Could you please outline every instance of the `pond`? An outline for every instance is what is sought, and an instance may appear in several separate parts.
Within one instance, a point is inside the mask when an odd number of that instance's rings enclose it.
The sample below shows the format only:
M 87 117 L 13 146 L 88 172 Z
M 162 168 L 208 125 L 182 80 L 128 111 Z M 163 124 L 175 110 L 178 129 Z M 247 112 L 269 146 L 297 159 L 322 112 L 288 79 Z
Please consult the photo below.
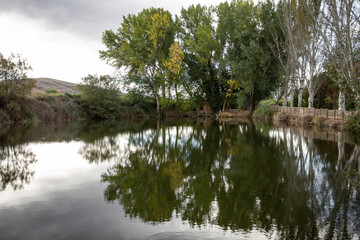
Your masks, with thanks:
M 139 120 L 123 121 L 85 122 L 66 124 L 41 124 L 34 126 L 0 126 L 0 239 L 313 239 L 360 239 L 360 145 L 354 144 L 344 133 L 301 127 L 275 126 L 246 122 L 220 122 L 207 119 L 174 121 Z

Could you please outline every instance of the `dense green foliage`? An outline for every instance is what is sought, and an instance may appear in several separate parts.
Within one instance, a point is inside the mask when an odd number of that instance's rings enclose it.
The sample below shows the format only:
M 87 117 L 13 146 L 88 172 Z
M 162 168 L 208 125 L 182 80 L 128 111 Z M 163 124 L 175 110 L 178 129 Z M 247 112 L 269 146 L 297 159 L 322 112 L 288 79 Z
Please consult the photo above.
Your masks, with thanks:
M 154 109 L 154 106 L 149 99 L 134 92 L 127 94 L 121 94 L 119 88 L 119 81 L 108 75 L 96 76 L 98 75 L 89 75 L 84 77 L 82 83 L 77 86 L 80 92 L 80 104 L 82 107 L 91 118 L 98 118 L 102 119 L 117 118 L 132 115 L 132 116 L 141 115 Z
M 360 114 L 358 113 L 355 114 L 350 116 L 349 116 L 346 121 L 344 125 L 344 129 L 348 132 L 355 135 L 360 135 Z
M 265 120 L 271 120 L 274 113 L 274 111 L 271 107 L 271 105 L 275 103 L 273 100 L 263 100 L 265 101 L 261 101 L 258 106 L 255 113 L 258 118 Z
M 121 113 L 119 107 L 120 103 L 118 82 L 114 79 L 108 75 L 100 76 L 93 75 L 89 75 L 84 77 L 82 83 L 78 85 L 78 88 L 80 93 L 81 105 L 92 117 L 97 118 L 115 118 Z
M 31 68 L 26 59 L 22 59 L 19 55 L 12 54 L 7 58 L 0 53 L 0 108 L 5 109 L 1 112 L 4 116 L 7 112 L 11 116 L 12 120 L 17 121 L 22 119 L 25 117 L 23 113 L 21 103 L 20 105 L 21 98 L 31 93 L 32 88 L 35 86 L 36 80 L 27 78 L 27 73 Z
M 271 39 L 268 32 L 273 29 L 264 28 L 269 16 L 273 16 L 275 11 L 271 3 L 255 5 L 251 2 L 245 1 L 234 1 L 227 3 L 220 4 L 218 8 L 219 24 L 219 32 L 222 31 L 226 33 L 225 37 L 221 36 L 226 46 L 224 50 L 225 54 L 225 61 L 230 71 L 231 78 L 237 80 L 240 86 L 238 93 L 238 97 L 239 107 L 244 107 L 253 110 L 259 101 L 265 98 L 269 97 L 270 93 L 276 89 L 278 80 L 277 63 L 270 49 Z
M 194 108 L 209 105 L 212 111 L 216 112 L 230 104 L 234 104 L 237 95 L 239 107 L 253 109 L 256 104 L 275 90 L 278 84 L 278 64 L 275 60 L 268 42 L 271 41 L 269 30 L 264 27 L 269 15 L 274 16 L 275 7 L 270 3 L 255 5 L 251 2 L 234 0 L 230 3 L 223 3 L 216 7 L 207 7 L 199 5 L 193 5 L 186 9 L 182 9 L 180 15 L 173 18 L 170 13 L 162 9 L 145 9 L 137 15 L 127 15 L 117 32 L 106 31 L 103 36 L 103 41 L 108 50 L 100 51 L 100 57 L 117 68 L 126 69 L 125 73 L 122 79 L 127 85 L 141 89 L 145 94 L 153 96 L 156 100 L 158 113 L 169 108 L 171 102 L 175 100 L 177 107 L 181 108 L 180 102 L 187 102 Z M 178 61 L 173 61 L 174 56 L 170 55 L 174 45 L 178 46 L 177 55 Z M 169 63 L 175 64 L 176 67 L 169 68 Z M 170 70 L 174 68 L 179 69 L 175 72 Z M 175 91 L 175 99 L 171 98 Z
M 110 30 L 106 31 L 103 36 L 103 41 L 108 50 L 100 52 L 101 58 L 119 69 L 124 67 L 128 70 L 126 76 L 123 77 L 124 83 L 130 84 L 135 83 L 137 86 L 153 96 L 156 100 L 158 113 L 160 114 L 160 94 L 164 99 L 167 85 L 170 80 L 169 76 L 171 72 L 167 69 L 169 58 L 170 48 L 174 42 L 175 26 L 171 15 L 167 10 L 150 8 L 144 10 L 137 15 L 130 15 L 123 18 L 123 22 L 116 33 Z

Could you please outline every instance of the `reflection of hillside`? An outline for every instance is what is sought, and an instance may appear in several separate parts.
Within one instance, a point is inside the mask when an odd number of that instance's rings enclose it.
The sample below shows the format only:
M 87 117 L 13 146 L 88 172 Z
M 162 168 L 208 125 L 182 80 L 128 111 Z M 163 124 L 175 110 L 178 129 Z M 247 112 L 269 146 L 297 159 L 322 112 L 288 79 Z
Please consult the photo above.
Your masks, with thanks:
M 257 227 L 284 239 L 310 239 L 323 238 L 326 232 L 330 238 L 341 238 L 359 233 L 356 219 L 360 219 L 360 210 L 353 207 L 359 205 L 359 188 L 343 177 L 346 172 L 342 169 L 358 169 L 357 146 L 344 144 L 344 149 L 334 142 L 331 150 L 325 151 L 330 142 L 314 139 L 310 136 L 302 136 L 285 128 L 275 129 L 260 125 L 256 127 L 250 124 L 220 126 L 215 122 L 205 127 L 201 125 L 191 127 L 159 125 L 155 128 L 128 135 L 128 144 L 119 148 L 113 147 L 111 158 L 117 160 L 112 168 L 102 175 L 102 179 L 109 184 L 104 193 L 105 199 L 110 202 L 119 201 L 129 216 L 138 217 L 148 222 L 161 222 L 169 220 L 174 212 L 193 225 L 215 224 L 227 229 L 247 231 Z M 339 153 L 344 157 L 341 169 L 338 160 Z
M 25 184 L 29 184 L 33 177 L 34 173 L 32 166 L 36 161 L 35 155 L 31 151 L 27 149 L 23 146 L 0 146 L 0 191 L 4 190 L 10 185 L 15 190 L 23 188 Z

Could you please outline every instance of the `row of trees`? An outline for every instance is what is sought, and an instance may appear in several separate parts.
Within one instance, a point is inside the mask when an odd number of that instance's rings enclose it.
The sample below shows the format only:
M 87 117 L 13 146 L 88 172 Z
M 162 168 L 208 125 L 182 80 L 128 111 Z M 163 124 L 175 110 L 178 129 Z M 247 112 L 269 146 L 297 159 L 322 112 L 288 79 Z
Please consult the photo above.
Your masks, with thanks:
M 294 94 L 297 89 L 298 93 L 298 106 L 302 106 L 302 99 L 304 90 L 308 91 L 308 107 L 314 107 L 314 98 L 320 88 L 326 79 L 330 79 L 335 82 L 339 89 L 338 100 L 338 110 L 345 110 L 345 96 L 353 95 L 355 99 L 355 105 L 359 107 L 360 93 L 359 89 L 360 37 L 359 33 L 360 27 L 360 7 L 359 2 L 352 0 L 292 0 L 290 1 L 282 1 L 277 6 L 277 17 L 280 21 L 280 31 L 273 31 L 273 38 L 276 48 L 272 50 L 277 56 L 283 72 L 282 79 L 282 88 L 279 89 L 278 96 L 284 98 L 284 102 L 290 99 L 290 106 L 294 106 Z
M 345 109 L 345 93 L 351 93 L 360 101 L 359 70 L 359 4 L 354 0 L 289 0 L 281 1 L 276 4 L 270 1 L 258 4 L 245 0 L 233 0 L 214 7 L 193 5 L 186 9 L 182 9 L 180 15 L 172 16 L 167 10 L 151 8 L 124 17 L 120 28 L 116 32 L 109 30 L 104 32 L 103 41 L 107 49 L 100 52 L 101 58 L 117 68 L 122 74 L 123 83 L 131 87 L 135 87 L 144 94 L 153 96 L 156 100 L 158 114 L 167 109 L 172 102 L 179 105 L 189 102 L 191 106 L 198 106 L 207 103 L 215 113 L 228 105 L 236 105 L 253 110 L 260 100 L 273 96 L 278 99 L 283 98 L 285 103 L 290 99 L 290 105 L 294 107 L 294 94 L 298 91 L 298 106 L 302 105 L 304 90 L 308 93 L 308 106 L 313 107 L 315 96 L 325 78 L 335 81 L 339 88 L 339 109 Z
M 232 92 L 237 91 L 238 100 L 240 105 L 253 109 L 258 101 L 269 96 L 276 88 L 279 77 L 277 69 L 278 65 L 267 42 L 270 37 L 270 30 L 261 26 L 267 21 L 266 17 L 273 8 L 268 6 L 272 3 L 256 5 L 248 1 L 234 1 L 230 3 L 223 3 L 217 7 L 191 6 L 187 9 L 182 9 L 181 15 L 173 17 L 169 12 L 162 9 L 146 9 L 136 15 L 132 14 L 124 18 L 120 28 L 116 32 L 109 30 L 104 32 L 103 41 L 108 50 L 100 51 L 101 58 L 111 64 L 124 73 L 123 78 L 125 84 L 137 87 L 146 94 L 151 94 L 156 100 L 158 113 L 167 108 L 172 100 L 179 104 L 179 99 L 187 99 L 194 106 L 207 103 L 213 111 L 218 111 L 227 102 L 235 102 Z

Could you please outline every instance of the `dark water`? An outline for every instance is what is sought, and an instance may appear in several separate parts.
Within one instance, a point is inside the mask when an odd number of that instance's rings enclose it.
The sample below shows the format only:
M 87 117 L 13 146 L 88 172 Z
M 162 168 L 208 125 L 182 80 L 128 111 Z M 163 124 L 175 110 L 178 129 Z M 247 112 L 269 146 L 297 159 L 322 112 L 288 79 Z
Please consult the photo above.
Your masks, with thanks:
M 246 123 L 222 123 L 203 120 L 191 121 L 133 121 L 39 125 L 0 127 L 0 239 L 360 239 L 360 145 L 353 144 L 346 136 L 337 132 L 326 132 L 315 129 L 280 127 Z

